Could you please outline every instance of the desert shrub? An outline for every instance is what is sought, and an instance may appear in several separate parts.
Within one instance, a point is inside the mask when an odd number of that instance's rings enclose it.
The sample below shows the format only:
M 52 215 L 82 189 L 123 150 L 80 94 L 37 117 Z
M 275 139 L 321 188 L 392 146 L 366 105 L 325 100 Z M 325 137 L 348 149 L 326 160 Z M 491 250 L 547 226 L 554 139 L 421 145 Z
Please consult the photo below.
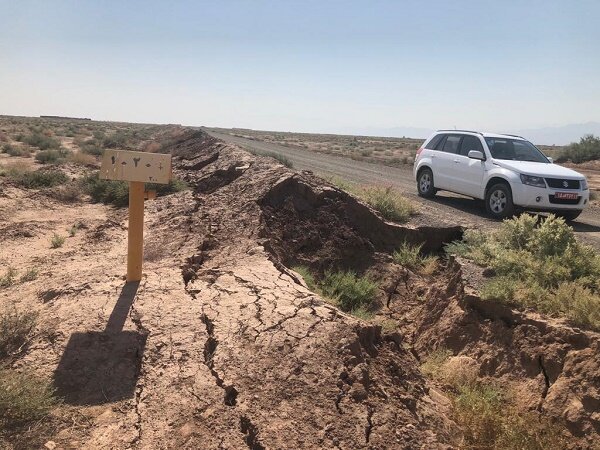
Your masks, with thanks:
M 320 286 L 324 294 L 337 302 L 342 310 L 350 312 L 358 309 L 362 307 L 369 307 L 373 301 L 378 288 L 377 285 L 366 276 L 359 276 L 355 273 L 351 271 L 340 271 L 336 272 L 326 271 Z
M 55 249 L 58 248 L 62 247 L 66 239 L 64 236 L 59 235 L 55 233 L 52 237 L 51 240 L 51 248 Z
M 5 288 L 9 287 L 15 283 L 16 279 L 17 271 L 12 267 L 8 267 L 5 272 L 0 278 L 0 288 Z
M 8 177 L 14 182 L 22 187 L 34 189 L 39 188 L 43 188 L 55 186 L 59 184 L 66 183 L 69 179 L 65 173 L 59 171 L 43 170 L 34 171 L 24 170 L 20 170 L 11 170 L 7 172 Z
M 108 136 L 104 136 L 101 138 L 95 138 L 101 140 L 103 148 L 113 148 L 122 147 L 126 146 L 128 140 L 128 136 L 126 132 L 122 131 L 118 131 Z M 96 137 L 96 134 L 93 135 Z
M 573 143 L 566 147 L 563 153 L 557 159 L 558 162 L 563 162 L 569 160 L 575 163 L 580 163 L 588 161 L 600 159 L 600 138 L 590 134 L 582 137 L 578 143 Z
M 60 142 L 57 140 L 38 131 L 34 131 L 29 135 L 22 138 L 22 141 L 32 146 L 37 147 L 41 150 L 56 149 L 60 147 Z
M 421 366 L 421 370 L 423 373 L 431 378 L 436 379 L 440 378 L 439 374 L 444 363 L 452 356 L 452 352 L 448 349 L 443 347 L 439 347 L 431 352 L 427 357 L 424 362 Z
M 292 169 L 293 167 L 293 163 L 289 158 L 284 155 L 274 152 L 264 152 L 260 155 L 275 159 L 285 166 L 286 167 Z
M 57 401 L 54 396 L 54 392 L 50 385 L 47 381 L 41 379 L 31 373 L 20 373 L 10 370 L 0 370 L 0 428 L 9 429 L 42 419 L 56 405 Z
M 57 200 L 62 202 L 69 203 L 73 203 L 81 201 L 82 193 L 80 184 L 74 181 L 61 185 L 57 186 L 46 194 Z
M 70 150 L 63 148 L 58 149 L 54 149 L 38 151 L 35 156 L 35 160 L 43 164 L 59 164 L 65 162 L 66 158 L 70 156 L 71 152 Z
M 128 183 L 123 181 L 104 180 L 99 178 L 97 172 L 84 177 L 81 181 L 85 192 L 91 196 L 93 201 L 108 204 L 112 204 L 119 207 L 127 206 L 129 201 L 129 192 Z M 184 181 L 177 179 L 173 179 L 167 184 L 146 183 L 146 189 L 151 190 L 156 190 L 158 195 L 167 195 L 188 189 L 188 185 Z
M 421 366 L 421 370 L 425 375 L 442 383 L 452 402 L 452 417 L 463 431 L 463 444 L 460 448 L 475 449 L 524 450 L 563 449 L 565 444 L 562 434 L 565 426 L 551 421 L 537 413 L 520 409 L 515 398 L 510 392 L 496 384 L 479 380 L 477 365 L 470 364 L 471 358 L 458 356 L 452 358 L 452 352 L 442 347 L 430 353 Z
M 30 338 L 37 324 L 37 314 L 33 312 L 29 311 L 20 312 L 13 307 L 8 310 L 0 313 L 0 359 L 8 356 L 19 350 Z
M 28 147 L 19 147 L 13 146 L 9 144 L 5 144 L 2 148 L 2 153 L 8 154 L 9 156 L 16 157 L 16 156 L 21 157 L 29 157 L 31 156 L 31 152 Z
M 470 259 L 481 265 L 491 267 L 495 275 L 482 289 L 482 298 L 501 302 L 514 306 L 530 307 L 549 315 L 566 317 L 576 325 L 598 330 L 600 326 L 600 255 L 592 248 L 577 241 L 571 227 L 565 224 L 564 220 L 551 215 L 540 223 L 533 217 L 523 216 L 505 221 L 497 232 L 488 233 L 473 231 L 465 233 L 464 240 L 447 246 L 447 251 Z
M 384 219 L 403 223 L 408 221 L 410 217 L 415 211 L 414 206 L 399 193 L 390 187 L 385 188 L 379 187 L 369 187 L 364 189 L 363 194 L 359 195 L 372 207 L 382 215 Z
M 97 173 L 84 176 L 81 182 L 86 193 L 90 195 L 93 201 L 99 203 L 112 204 L 119 207 L 127 206 L 129 199 L 128 184 L 123 181 L 118 181 L 104 180 L 99 178 Z
M 295 266 L 291 267 L 291 269 L 301 275 L 305 282 L 307 286 L 311 291 L 315 291 L 318 287 L 316 280 L 314 276 L 310 271 L 308 267 L 300 265 L 301 266 Z
M 99 156 L 103 155 L 104 151 L 105 150 L 94 141 L 86 141 L 77 145 L 80 147 L 81 152 L 88 155 L 95 156 Z
M 424 269 L 431 272 L 431 268 L 436 266 L 437 261 L 437 257 L 425 255 L 421 252 L 422 245 L 414 245 L 404 242 L 393 254 L 393 258 L 394 262 L 412 270 L 416 270 L 420 271 Z
M 19 279 L 20 282 L 23 283 L 32 281 L 36 279 L 38 275 L 38 270 L 35 268 L 29 268 Z
M 179 192 L 185 190 L 189 189 L 188 185 L 185 181 L 175 178 L 174 178 L 167 184 L 146 183 L 146 190 L 155 190 L 157 194 L 161 196 Z

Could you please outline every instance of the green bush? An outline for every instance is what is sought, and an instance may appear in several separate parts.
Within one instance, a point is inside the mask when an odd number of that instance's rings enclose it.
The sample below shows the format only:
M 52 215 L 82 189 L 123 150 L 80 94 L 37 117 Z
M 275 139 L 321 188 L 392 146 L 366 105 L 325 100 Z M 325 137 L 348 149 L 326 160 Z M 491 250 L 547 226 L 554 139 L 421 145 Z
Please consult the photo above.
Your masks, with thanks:
M 505 221 L 498 231 L 491 233 L 472 231 L 465 233 L 464 240 L 447 246 L 447 252 L 458 254 L 493 269 L 495 277 L 482 288 L 482 298 L 501 302 L 511 305 L 529 307 L 550 315 L 566 317 L 579 326 L 600 330 L 600 255 L 591 247 L 582 244 L 576 240 L 572 228 L 565 224 L 564 220 L 551 215 L 539 224 L 534 217 L 523 215 L 517 218 Z
M 365 276 L 361 277 L 351 271 L 341 271 L 335 272 L 327 271 L 321 283 L 321 288 L 324 294 L 337 302 L 342 310 L 350 312 L 365 307 L 369 307 L 374 299 L 378 288 L 375 283 Z
M 41 419 L 47 415 L 51 408 L 57 404 L 53 390 L 48 382 L 39 378 L 31 373 L 20 373 L 10 370 L 0 370 L 0 429 L 9 429 L 27 424 Z
M 21 348 L 28 340 L 31 336 L 37 324 L 37 314 L 29 311 L 20 312 L 13 308 L 0 314 L 0 359 L 7 357 Z
M 8 172 L 8 177 L 20 186 L 31 189 L 52 187 L 61 184 L 66 183 L 69 179 L 67 175 L 60 171 L 44 170 L 39 170 L 37 171 L 22 171 Z
M 404 242 L 393 254 L 393 258 L 394 262 L 412 270 L 421 270 L 437 263 L 437 257 L 425 255 L 421 253 L 422 245 L 414 245 Z
M 600 138 L 593 135 L 587 135 L 582 137 L 578 143 L 573 143 L 568 146 L 567 147 L 562 155 L 557 158 L 557 162 L 563 162 L 569 160 L 575 163 L 580 163 L 588 161 L 600 159 Z
M 64 162 L 65 160 L 72 152 L 67 149 L 62 148 L 58 149 L 55 149 L 38 151 L 35 156 L 35 160 L 43 164 L 58 164 Z
M 364 189 L 362 194 L 359 194 L 367 203 L 382 215 L 384 219 L 397 222 L 403 223 L 408 221 L 411 215 L 415 213 L 414 206 L 399 193 L 390 187 L 385 188 L 379 187 L 370 187 Z
M 284 155 L 275 152 L 269 151 L 263 151 L 251 150 L 251 154 L 252 153 L 256 155 L 268 157 L 275 159 L 285 166 L 291 169 L 293 168 L 293 162 L 288 158 Z
M 304 266 L 292 266 L 291 269 L 301 275 L 305 282 L 308 288 L 312 291 L 318 290 L 318 285 L 313 274 L 310 271 L 308 267 Z
M 60 142 L 52 137 L 47 136 L 40 132 L 35 131 L 31 134 L 23 138 L 22 141 L 32 146 L 37 147 L 42 150 L 52 149 L 56 149 L 60 147 Z

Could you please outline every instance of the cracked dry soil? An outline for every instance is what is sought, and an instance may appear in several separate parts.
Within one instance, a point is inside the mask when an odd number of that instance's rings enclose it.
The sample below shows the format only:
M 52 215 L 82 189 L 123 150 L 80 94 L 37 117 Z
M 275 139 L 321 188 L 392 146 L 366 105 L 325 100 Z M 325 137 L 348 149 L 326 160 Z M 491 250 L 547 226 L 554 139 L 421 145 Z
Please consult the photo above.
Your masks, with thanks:
M 61 253 L 43 256 L 50 269 L 34 282 L 1 292 L 2 305 L 18 298 L 17 307 L 37 310 L 51 332 L 41 333 L 12 365 L 17 370 L 28 368 L 53 380 L 66 399 L 45 423 L 8 437 L 14 448 L 37 448 L 52 440 L 57 448 L 312 449 L 441 449 L 461 447 L 461 431 L 449 416 L 448 402 L 419 371 L 420 360 L 438 344 L 477 361 L 481 377 L 497 377 L 522 389 L 538 410 L 558 419 L 570 414 L 573 448 L 590 448 L 599 431 L 598 335 L 513 312 L 488 310 L 474 294 L 466 293 L 458 261 L 427 281 L 392 262 L 389 253 L 402 241 L 421 243 L 431 252 L 461 235 L 461 228 L 405 227 L 385 223 L 364 204 L 308 173 L 295 173 L 269 159 L 254 156 L 200 132 L 178 131 L 170 143 L 177 175 L 187 181 L 193 189 L 147 203 L 145 278 L 132 296 L 121 291 L 125 254 L 124 212 L 106 208 L 87 219 L 87 231 Z M 368 273 L 380 281 L 379 316 L 395 318 L 399 329 L 383 333 L 381 327 L 346 315 L 307 289 L 301 277 L 288 268 L 303 263 L 318 272 L 333 267 Z M 16 249 L 35 237 L 9 240 L 8 245 Z M 109 330 L 106 324 L 119 316 L 121 323 L 117 330 Z

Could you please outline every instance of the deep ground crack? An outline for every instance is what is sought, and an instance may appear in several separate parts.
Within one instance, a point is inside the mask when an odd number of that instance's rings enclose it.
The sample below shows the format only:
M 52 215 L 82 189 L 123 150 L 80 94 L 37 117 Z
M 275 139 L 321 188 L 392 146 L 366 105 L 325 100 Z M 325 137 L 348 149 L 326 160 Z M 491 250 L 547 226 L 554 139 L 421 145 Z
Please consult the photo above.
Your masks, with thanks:
M 214 336 L 214 324 L 206 314 L 202 314 L 201 319 L 205 326 L 208 336 L 204 348 L 204 363 L 209 369 L 217 385 L 224 390 L 224 404 L 228 406 L 235 406 L 236 404 L 238 392 L 234 386 L 230 385 L 225 385 L 222 379 L 218 373 L 214 368 L 214 355 L 218 345 L 218 341 Z
M 245 435 L 244 441 L 250 450 L 265 450 L 265 448 L 260 442 L 258 438 L 259 432 L 258 428 L 245 416 L 240 416 L 240 428 L 241 432 Z

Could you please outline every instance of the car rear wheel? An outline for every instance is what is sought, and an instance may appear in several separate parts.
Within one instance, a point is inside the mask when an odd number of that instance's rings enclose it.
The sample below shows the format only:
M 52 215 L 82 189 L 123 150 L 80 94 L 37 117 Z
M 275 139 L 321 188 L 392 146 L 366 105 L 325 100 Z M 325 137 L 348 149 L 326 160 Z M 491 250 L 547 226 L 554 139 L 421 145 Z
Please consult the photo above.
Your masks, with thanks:
M 514 215 L 515 209 L 513 202 L 511 188 L 505 183 L 497 183 L 489 188 L 486 194 L 485 202 L 488 213 L 497 219 L 503 219 Z
M 418 194 L 423 197 L 427 198 L 431 198 L 436 194 L 436 190 L 434 186 L 433 173 L 429 168 L 423 168 L 419 173 L 417 178 L 417 182 Z
M 565 219 L 565 221 L 570 222 L 576 220 L 582 212 L 582 210 L 575 210 L 571 211 L 565 211 L 557 212 L 556 215 Z

